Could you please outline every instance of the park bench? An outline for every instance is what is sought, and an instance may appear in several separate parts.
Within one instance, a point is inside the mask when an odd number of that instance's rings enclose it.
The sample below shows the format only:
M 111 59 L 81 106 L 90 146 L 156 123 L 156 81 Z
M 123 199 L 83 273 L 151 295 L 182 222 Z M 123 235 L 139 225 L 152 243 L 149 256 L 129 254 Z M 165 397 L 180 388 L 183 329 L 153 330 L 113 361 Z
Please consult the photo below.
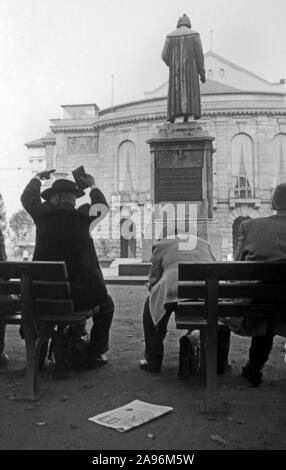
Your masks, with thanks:
M 83 321 L 92 315 L 93 311 L 75 311 L 74 303 L 71 294 L 71 289 L 65 262 L 0 262 L 0 324 L 17 324 L 22 326 L 26 349 L 26 373 L 22 398 L 36 400 L 40 392 L 38 382 L 38 370 L 40 351 L 44 343 L 50 339 L 54 338 L 55 350 L 59 352 L 60 343 L 59 332 L 65 325 L 76 324 Z
M 187 263 L 179 263 L 179 274 L 178 303 L 175 315 L 176 328 L 181 329 L 199 329 L 201 341 L 200 349 L 203 350 L 205 345 L 207 391 L 203 411 L 208 412 L 225 411 L 224 405 L 219 397 L 217 371 L 217 337 L 218 319 L 225 317 L 241 317 L 286 320 L 286 263 L 242 262 Z

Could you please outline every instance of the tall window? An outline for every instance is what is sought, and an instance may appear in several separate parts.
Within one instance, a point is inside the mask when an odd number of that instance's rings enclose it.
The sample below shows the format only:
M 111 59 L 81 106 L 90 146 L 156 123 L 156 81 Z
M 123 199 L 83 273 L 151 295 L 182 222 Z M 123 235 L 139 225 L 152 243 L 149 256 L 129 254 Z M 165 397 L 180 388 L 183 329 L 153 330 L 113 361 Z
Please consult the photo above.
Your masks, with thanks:
M 135 187 L 136 177 L 136 167 L 135 150 L 135 146 L 133 142 L 126 140 L 119 146 L 118 161 L 118 190 L 121 192 L 125 192 L 129 193 L 134 191 Z
M 246 134 L 241 133 L 234 136 L 232 140 L 231 148 L 232 160 L 232 184 L 234 192 L 236 198 L 248 198 L 253 197 L 254 180 L 253 175 L 254 158 L 253 155 L 253 142 L 251 138 Z
M 272 174 L 272 179 L 271 183 L 273 188 L 280 183 L 286 183 L 286 135 L 281 133 L 276 135 L 272 141 L 271 146 L 271 155 L 270 155 Z

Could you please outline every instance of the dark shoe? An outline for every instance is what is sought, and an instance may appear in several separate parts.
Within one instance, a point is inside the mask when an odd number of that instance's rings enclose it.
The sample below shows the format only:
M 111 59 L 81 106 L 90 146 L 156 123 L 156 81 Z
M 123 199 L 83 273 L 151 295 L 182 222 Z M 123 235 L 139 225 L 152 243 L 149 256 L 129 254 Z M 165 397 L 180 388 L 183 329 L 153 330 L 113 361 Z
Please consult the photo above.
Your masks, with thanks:
M 242 369 L 242 376 L 247 379 L 249 383 L 255 387 L 257 387 L 261 384 L 263 375 L 262 371 L 258 368 L 248 363 Z
M 147 360 L 143 359 L 144 360 L 140 360 L 140 362 L 139 366 L 141 370 L 147 371 L 151 373 L 160 373 L 161 371 L 161 367 L 159 366 L 151 365 Z
M 6 353 L 2 353 L 0 356 L 0 367 L 5 367 L 7 366 L 9 362 L 9 358 L 7 354 Z

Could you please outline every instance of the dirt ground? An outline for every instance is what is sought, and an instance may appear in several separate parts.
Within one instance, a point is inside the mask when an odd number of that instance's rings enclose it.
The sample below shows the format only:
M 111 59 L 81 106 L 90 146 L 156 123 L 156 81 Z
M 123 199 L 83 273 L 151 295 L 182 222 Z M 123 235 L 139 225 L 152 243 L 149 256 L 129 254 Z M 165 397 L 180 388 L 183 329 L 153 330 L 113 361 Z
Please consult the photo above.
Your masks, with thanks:
M 177 378 L 178 362 L 178 339 L 184 333 L 175 329 L 174 319 L 170 321 L 169 332 L 166 341 L 164 368 L 160 375 L 152 375 L 138 369 L 138 360 L 143 357 L 142 308 L 146 293 L 145 287 L 111 287 L 110 291 L 116 303 L 116 310 L 111 332 L 109 362 L 105 368 L 75 374 L 66 381 L 57 381 L 52 378 L 52 370 L 50 366 L 41 374 L 41 387 L 46 391 L 39 402 L 33 404 L 10 399 L 22 387 L 25 362 L 24 345 L 18 334 L 18 327 L 10 326 L 8 330 L 6 350 L 10 357 L 9 368 L 0 370 L 0 449 L 33 449 L 146 450 L 257 449 L 286 449 L 286 388 L 285 339 L 276 336 L 274 350 L 266 367 L 263 384 L 258 388 L 249 387 L 246 381 L 240 375 L 241 367 L 245 363 L 250 339 L 232 335 L 231 357 L 232 369 L 220 379 L 220 392 L 222 401 L 228 405 L 228 414 L 219 416 L 201 415 L 199 407 L 205 395 L 204 385 L 195 378 L 182 382 Z M 123 433 L 89 422 L 88 418 L 102 412 L 128 403 L 135 399 L 173 407 L 172 412 L 133 430 Z M 219 435 L 224 441 L 213 440 L 214 435 Z

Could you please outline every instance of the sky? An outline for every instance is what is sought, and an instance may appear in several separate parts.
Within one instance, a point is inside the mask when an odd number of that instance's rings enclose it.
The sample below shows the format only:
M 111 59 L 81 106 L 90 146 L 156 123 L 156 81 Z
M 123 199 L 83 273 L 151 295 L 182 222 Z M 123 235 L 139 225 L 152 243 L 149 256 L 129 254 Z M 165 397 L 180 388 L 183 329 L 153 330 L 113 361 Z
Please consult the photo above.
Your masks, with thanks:
M 286 31 L 285 25 L 286 0 L 161 0 L 0 0 L 0 95 L 1 115 L 0 138 L 1 149 L 0 158 L 0 191 L 4 196 L 8 212 L 14 211 L 19 203 L 18 194 L 29 174 L 25 143 L 44 136 L 49 129 L 50 119 L 62 117 L 60 105 L 67 104 L 95 103 L 102 109 L 111 105 L 111 76 L 114 75 L 114 94 L 113 103 L 117 104 L 143 98 L 144 91 L 155 89 L 168 79 L 168 69 L 160 58 L 166 34 L 175 29 L 178 17 L 187 12 L 194 29 L 200 32 L 204 53 L 210 49 L 210 31 L 213 30 L 213 51 L 270 81 L 278 81 L 286 76 L 286 61 L 285 57 Z

